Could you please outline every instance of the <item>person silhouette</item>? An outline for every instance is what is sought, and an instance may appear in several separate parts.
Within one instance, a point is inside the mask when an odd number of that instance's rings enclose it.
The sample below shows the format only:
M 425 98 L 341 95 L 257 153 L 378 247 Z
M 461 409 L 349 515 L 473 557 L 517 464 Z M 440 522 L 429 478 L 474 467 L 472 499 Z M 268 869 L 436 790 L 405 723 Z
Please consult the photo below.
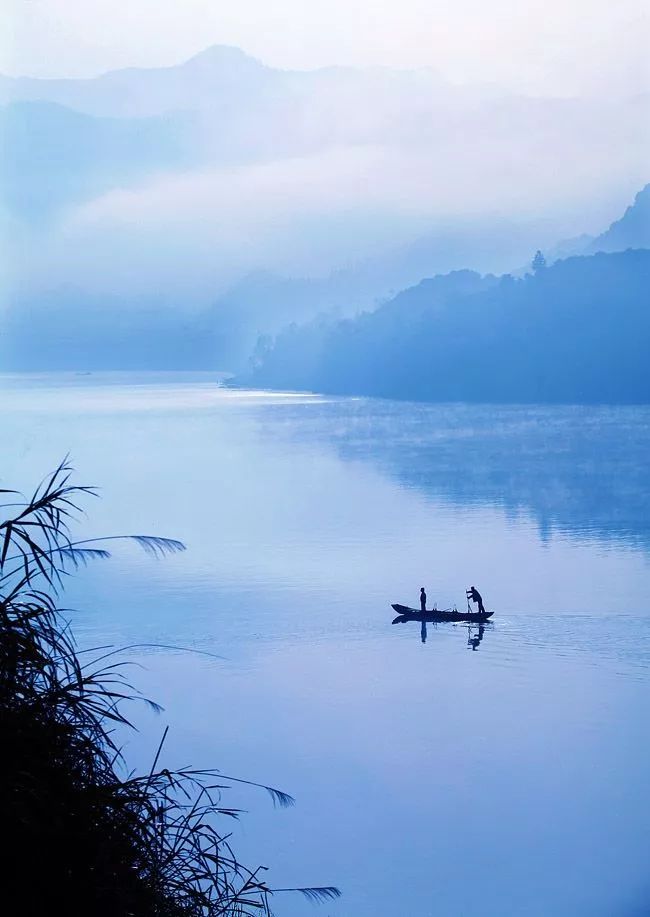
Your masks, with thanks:
M 481 615 L 485 613 L 485 609 L 483 605 L 483 601 L 481 595 L 475 587 L 471 586 L 469 590 L 467 590 L 467 595 L 474 603 L 478 604 L 478 611 Z
M 420 600 L 421 612 L 426 612 L 426 604 L 427 598 L 426 593 L 424 587 L 421 587 L 420 594 Z

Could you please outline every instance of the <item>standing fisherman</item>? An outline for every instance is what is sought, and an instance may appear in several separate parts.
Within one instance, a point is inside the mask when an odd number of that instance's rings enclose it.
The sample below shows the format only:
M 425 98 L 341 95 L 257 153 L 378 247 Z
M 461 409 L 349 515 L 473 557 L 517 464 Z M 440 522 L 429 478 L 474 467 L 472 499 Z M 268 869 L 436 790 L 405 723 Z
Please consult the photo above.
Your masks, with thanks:
M 478 604 L 478 611 L 481 615 L 485 613 L 485 609 L 483 603 L 482 596 L 474 586 L 472 586 L 466 592 L 467 597 L 473 601 L 473 602 Z
M 421 587 L 420 594 L 420 604 L 422 613 L 426 612 L 426 604 L 427 598 L 426 593 L 424 587 Z

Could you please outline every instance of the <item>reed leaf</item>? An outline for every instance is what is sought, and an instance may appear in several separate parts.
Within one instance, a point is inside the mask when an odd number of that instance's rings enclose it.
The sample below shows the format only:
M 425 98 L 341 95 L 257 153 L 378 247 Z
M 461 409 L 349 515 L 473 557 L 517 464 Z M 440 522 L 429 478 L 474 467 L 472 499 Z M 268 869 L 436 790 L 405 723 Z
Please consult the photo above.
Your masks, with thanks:
M 120 651 L 108 646 L 92 648 L 88 662 L 82 663 L 68 620 L 57 605 L 56 595 L 70 569 L 111 555 L 101 542 L 127 538 L 155 559 L 185 550 L 183 542 L 158 536 L 134 535 L 71 541 L 69 529 L 84 496 L 97 494 L 94 488 L 71 484 L 71 466 L 67 457 L 25 501 L 3 507 L 14 512 L 0 524 L 0 733 L 4 741 L 0 761 L 0 805 L 8 849 L 3 858 L 3 896 L 18 903 L 23 913 L 64 913 L 69 917 L 193 917 L 270 915 L 269 895 L 292 890 L 314 903 L 336 899 L 341 893 L 334 887 L 270 889 L 262 877 L 262 868 L 251 870 L 239 862 L 220 823 L 239 818 L 241 810 L 223 803 L 222 798 L 234 782 L 260 788 L 269 794 L 275 806 L 293 806 L 293 798 L 277 788 L 208 770 L 160 768 L 166 729 L 147 775 L 126 773 L 117 734 L 131 725 L 124 706 L 138 699 L 158 713 L 161 706 L 139 694 L 125 677 L 125 660 L 106 661 Z

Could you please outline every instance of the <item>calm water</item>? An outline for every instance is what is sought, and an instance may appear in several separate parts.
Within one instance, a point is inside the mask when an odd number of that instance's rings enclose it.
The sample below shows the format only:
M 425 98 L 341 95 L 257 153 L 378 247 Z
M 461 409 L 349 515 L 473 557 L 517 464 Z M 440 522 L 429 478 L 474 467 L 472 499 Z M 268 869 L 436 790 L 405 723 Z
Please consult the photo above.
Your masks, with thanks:
M 166 707 L 161 717 L 133 709 L 141 731 L 128 738 L 127 754 L 141 767 L 148 766 L 164 725 L 171 724 L 165 765 L 219 766 L 224 772 L 277 785 L 297 796 L 295 809 L 279 811 L 260 793 L 233 789 L 228 802 L 251 810 L 235 831 L 238 849 L 251 861 L 267 864 L 271 885 L 339 884 L 345 897 L 315 909 L 298 898 L 277 897 L 277 915 L 319 914 L 340 917 L 471 917 L 475 915 L 633 917 L 650 913 L 650 735 L 650 613 L 645 599 L 650 589 L 650 408 L 428 406 L 359 399 L 329 399 L 219 390 L 210 376 L 175 375 L 2 378 L 2 486 L 29 488 L 69 450 L 81 482 L 101 485 L 101 500 L 89 501 L 79 534 L 153 533 L 185 540 L 188 552 L 156 563 L 133 547 L 117 546 L 112 559 L 81 571 L 65 593 L 81 644 L 175 643 L 220 654 L 223 660 L 169 651 L 132 650 L 134 681 Z M 420 584 L 441 607 L 464 603 L 465 586 L 476 583 L 496 618 L 481 636 L 462 625 L 428 626 L 425 643 L 418 623 L 392 626 L 391 601 L 416 603 Z

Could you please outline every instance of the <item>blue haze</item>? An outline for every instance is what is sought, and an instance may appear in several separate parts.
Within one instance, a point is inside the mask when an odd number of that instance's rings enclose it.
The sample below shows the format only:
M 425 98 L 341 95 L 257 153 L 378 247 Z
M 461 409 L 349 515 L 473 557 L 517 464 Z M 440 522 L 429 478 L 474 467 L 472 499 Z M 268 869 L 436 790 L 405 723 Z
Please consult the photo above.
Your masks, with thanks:
M 284 71 L 268 67 L 235 48 L 213 47 L 174 67 L 120 70 L 87 80 L 0 79 L 0 225 L 4 246 L 0 292 L 3 369 L 224 369 L 243 372 L 259 337 L 276 337 L 291 321 L 302 325 L 318 316 L 355 317 L 425 278 L 466 268 L 483 274 L 522 273 L 537 247 L 547 252 L 549 263 L 561 256 L 648 246 L 647 192 L 621 220 L 623 209 L 647 180 L 647 101 L 643 97 L 584 99 L 531 98 L 482 86 L 456 86 L 430 70 L 327 68 L 311 71 Z

